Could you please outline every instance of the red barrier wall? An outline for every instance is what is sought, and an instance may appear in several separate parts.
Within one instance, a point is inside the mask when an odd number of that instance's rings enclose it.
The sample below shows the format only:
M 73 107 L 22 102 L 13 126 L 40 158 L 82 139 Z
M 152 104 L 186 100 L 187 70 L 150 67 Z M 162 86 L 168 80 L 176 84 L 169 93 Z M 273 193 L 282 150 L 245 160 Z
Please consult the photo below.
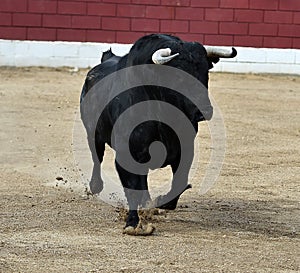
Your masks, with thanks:
M 0 38 L 3 39 L 65 41 L 77 41 L 131 43 L 144 34 L 159 32 L 177 35 L 184 39 L 198 41 L 206 44 L 280 48 L 300 48 L 300 0 L 0 0 Z

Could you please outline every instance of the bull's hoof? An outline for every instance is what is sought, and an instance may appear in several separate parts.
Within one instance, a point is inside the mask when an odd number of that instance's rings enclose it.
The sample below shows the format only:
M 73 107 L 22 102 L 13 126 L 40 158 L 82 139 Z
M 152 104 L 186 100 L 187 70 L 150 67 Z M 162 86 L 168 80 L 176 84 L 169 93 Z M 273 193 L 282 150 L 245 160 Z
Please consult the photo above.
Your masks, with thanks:
M 101 178 L 99 179 L 93 179 L 95 178 L 91 179 L 90 183 L 89 184 L 91 193 L 94 194 L 99 194 L 103 189 L 103 182 Z
M 157 207 L 157 208 L 165 210 L 174 210 L 176 209 L 179 197 L 176 198 L 167 203 Z
M 168 194 L 163 196 L 159 196 L 156 201 L 157 206 L 156 207 L 160 209 L 169 210 L 174 210 L 176 209 L 179 198 L 186 190 L 192 188 L 192 185 L 190 184 L 189 183 L 186 187 L 180 194 L 170 201 L 165 203 L 166 202 L 163 200 L 168 200 Z M 161 204 L 163 205 L 160 205 Z
M 152 223 L 150 223 L 145 226 L 140 225 L 140 224 L 135 228 L 131 226 L 124 227 L 123 234 L 134 236 L 147 236 L 152 235 L 155 230 L 155 228 Z

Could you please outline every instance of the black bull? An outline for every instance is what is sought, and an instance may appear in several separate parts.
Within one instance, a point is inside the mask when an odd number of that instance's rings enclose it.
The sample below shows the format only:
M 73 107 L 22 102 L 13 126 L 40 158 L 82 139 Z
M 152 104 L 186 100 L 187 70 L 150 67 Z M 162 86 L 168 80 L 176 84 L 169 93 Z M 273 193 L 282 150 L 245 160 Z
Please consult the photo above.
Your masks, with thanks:
M 103 188 L 103 182 L 101 178 L 101 167 L 106 143 L 116 150 L 115 165 L 124 189 L 129 207 L 129 212 L 125 226 L 136 228 L 139 222 L 139 217 L 137 211 L 140 206 L 145 207 L 151 199 L 148 191 L 147 176 L 148 170 L 170 165 L 173 173 L 172 186 L 169 193 L 156 199 L 155 206 L 166 209 L 175 209 L 180 196 L 188 187 L 188 176 L 194 154 L 193 142 L 198 129 L 198 122 L 212 118 L 213 111 L 208 95 L 208 70 L 222 57 L 231 58 L 236 56 L 235 48 L 227 55 L 223 52 L 219 55 L 213 49 L 211 53 L 202 45 L 196 42 L 185 42 L 174 36 L 158 34 L 152 34 L 141 38 L 135 43 L 128 54 L 122 57 L 116 56 L 109 50 L 102 55 L 101 63 L 88 72 L 81 94 L 81 117 L 87 132 L 88 141 L 94 164 L 90 185 L 91 193 L 100 193 Z M 186 84 L 186 88 L 189 88 L 189 83 L 196 79 L 200 83 L 199 95 L 193 95 L 191 99 L 176 91 L 176 85 L 173 90 L 160 83 L 164 71 L 160 68 L 167 66 L 170 68 L 171 74 L 165 81 L 176 84 Z M 138 166 L 145 166 L 142 172 L 139 167 L 134 170 L 123 166 L 129 157 L 134 159 Z M 139 120 L 140 124 L 132 123 L 129 127 L 126 122 L 118 122 L 118 118 L 127 112 L 128 124 L 133 120 Z M 193 133 L 184 138 L 189 143 L 183 143 L 181 135 L 187 134 L 186 119 L 193 129 Z M 171 116 L 175 122 L 172 126 L 165 121 Z M 184 115 L 170 113 L 176 108 Z M 124 92 L 114 93 L 123 84 Z M 200 101 L 200 109 L 192 101 Z M 100 104 L 105 106 L 99 113 Z M 141 102 L 148 102 L 140 107 L 138 107 Z M 102 85 L 104 78 L 109 79 Z M 113 127 L 118 123 L 117 130 Z M 133 68 L 128 71 L 124 68 Z M 140 85 L 136 84 L 136 80 Z

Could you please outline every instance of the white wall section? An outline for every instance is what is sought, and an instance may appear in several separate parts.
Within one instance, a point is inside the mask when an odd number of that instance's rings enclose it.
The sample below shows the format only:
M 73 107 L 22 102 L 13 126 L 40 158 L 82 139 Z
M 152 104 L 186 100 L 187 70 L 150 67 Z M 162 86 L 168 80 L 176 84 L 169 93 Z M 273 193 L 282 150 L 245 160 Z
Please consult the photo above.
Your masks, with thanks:
M 99 63 L 103 52 L 111 48 L 116 55 L 123 55 L 127 53 L 132 45 L 128 44 L 87 43 L 75 42 L 55 42 L 33 41 L 0 40 L 0 66 L 33 66 L 56 67 L 65 66 L 83 68 L 92 67 Z M 236 47 L 238 54 L 236 58 L 232 59 L 224 59 L 214 66 L 213 71 L 223 72 L 246 73 L 270 73 L 291 74 L 300 75 L 300 49 L 281 49 L 259 48 Z

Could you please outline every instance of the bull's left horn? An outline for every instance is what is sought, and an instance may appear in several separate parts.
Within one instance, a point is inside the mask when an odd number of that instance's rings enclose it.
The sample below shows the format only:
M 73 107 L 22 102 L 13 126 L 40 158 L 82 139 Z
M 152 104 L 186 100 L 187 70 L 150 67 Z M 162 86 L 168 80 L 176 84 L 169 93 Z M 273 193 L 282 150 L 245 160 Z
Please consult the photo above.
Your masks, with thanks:
M 169 48 L 162 48 L 164 49 L 160 49 L 153 53 L 152 58 L 153 63 L 158 64 L 164 64 L 170 61 L 174 58 L 180 54 L 178 53 L 171 55 L 171 49 Z
M 210 57 L 228 58 L 234 58 L 237 54 L 237 53 L 236 49 L 232 47 L 231 49 L 218 47 L 212 46 L 204 46 L 205 50 L 206 48 L 207 56 Z

